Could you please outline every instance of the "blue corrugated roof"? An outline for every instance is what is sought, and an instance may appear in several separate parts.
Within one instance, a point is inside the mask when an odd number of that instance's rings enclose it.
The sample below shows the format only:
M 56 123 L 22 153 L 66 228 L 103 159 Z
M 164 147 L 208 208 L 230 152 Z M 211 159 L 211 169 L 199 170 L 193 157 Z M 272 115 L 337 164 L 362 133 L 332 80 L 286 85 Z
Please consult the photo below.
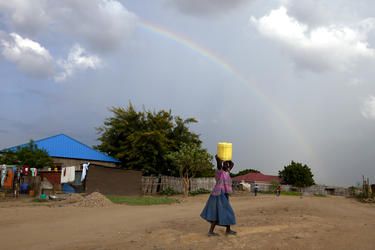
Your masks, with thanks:
M 96 161 L 110 162 L 119 163 L 120 161 L 103 153 L 99 152 L 84 144 L 64 134 L 61 134 L 39 140 L 35 141 L 36 146 L 41 149 L 45 149 L 51 157 L 55 157 L 68 158 L 89 160 Z M 7 150 L 14 150 L 18 147 L 22 147 L 28 144 L 23 144 L 18 146 L 17 146 L 6 149 Z

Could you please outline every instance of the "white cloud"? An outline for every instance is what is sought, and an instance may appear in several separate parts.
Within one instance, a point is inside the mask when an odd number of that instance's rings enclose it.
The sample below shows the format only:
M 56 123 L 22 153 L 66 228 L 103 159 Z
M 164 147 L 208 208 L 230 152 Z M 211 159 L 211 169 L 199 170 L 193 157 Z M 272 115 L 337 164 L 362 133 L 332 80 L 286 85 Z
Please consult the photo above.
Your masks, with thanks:
M 137 20 L 136 15 L 128 11 L 119 1 L 113 0 L 72 0 L 58 1 L 36 0 L 14 0 L 10 1 L 4 0 L 0 0 L 0 16 L 4 17 L 5 22 L 10 30 L 14 30 L 19 33 L 32 34 L 47 32 L 55 33 L 66 35 L 77 42 L 81 42 L 85 43 L 92 48 L 104 51 L 110 51 L 116 49 L 127 40 L 132 33 L 136 26 Z
M 63 31 L 74 36 L 82 41 L 87 42 L 90 47 L 104 51 L 109 51 L 117 48 L 127 40 L 136 27 L 137 19 L 135 15 L 127 10 L 120 2 L 113 0 L 82 0 L 78 1 L 74 0 L 68 0 L 61 3 L 56 3 L 56 15 L 63 24 Z
M 0 14 L 2 13 L 6 17 L 7 23 L 12 27 L 10 28 L 28 34 L 32 34 L 43 28 L 48 24 L 49 20 L 47 5 L 47 0 L 32 0 L 34 1 L 26 0 L 0 0 Z
M 54 76 L 55 81 L 64 81 L 78 71 L 81 71 L 89 69 L 97 69 L 101 63 L 100 57 L 94 55 L 90 55 L 78 44 L 72 47 L 68 55 L 66 60 L 58 60 L 56 63 L 49 51 L 37 42 L 14 33 L 7 35 L 0 33 L 0 45 L 1 53 L 5 59 L 16 64 L 20 70 L 30 75 L 38 77 L 50 77 Z M 55 75 L 55 68 L 60 68 L 62 71 Z
M 294 17 L 301 22 L 306 23 L 310 26 L 314 27 L 323 25 L 336 24 L 350 25 L 363 19 L 363 17 L 369 16 L 373 16 L 373 10 L 375 7 L 375 2 L 371 0 L 362 0 L 358 1 L 348 0 L 333 0 L 329 1 L 325 0 L 280 0 L 281 4 L 287 8 L 289 15 Z
M 361 114 L 367 119 L 370 119 L 375 120 L 375 96 L 370 95 L 369 97 L 364 100 L 361 110 Z
M 287 9 L 283 6 L 278 9 L 273 10 L 268 14 L 258 19 L 251 17 L 250 21 L 262 35 L 270 39 L 279 43 L 293 59 L 298 66 L 302 66 L 315 71 L 333 70 L 344 71 L 349 71 L 359 60 L 375 59 L 375 50 L 369 47 L 367 39 L 367 34 L 373 27 L 375 23 L 374 19 L 366 19 L 361 22 L 354 25 L 352 27 L 339 25 L 331 25 L 312 28 L 307 25 L 288 15 Z
M 97 53 L 114 51 L 123 45 L 129 38 L 135 29 L 137 22 L 137 16 L 130 12 L 118 0 L 67 0 L 61 1 L 39 0 L 14 0 L 10 1 L 0 0 L 0 17 L 2 29 L 13 31 L 9 36 L 0 30 L 0 52 L 7 60 L 16 64 L 20 70 L 35 76 L 47 77 L 54 76 L 55 80 L 62 81 L 71 76 L 77 71 L 88 69 L 96 69 L 101 61 L 98 56 L 88 55 L 80 45 L 74 46 L 71 50 L 66 60 L 55 61 L 47 49 L 33 40 L 43 37 L 49 38 L 49 43 L 63 44 L 68 43 L 79 43 Z M 61 68 L 62 72 L 55 75 L 55 68 Z M 59 47 L 54 49 L 59 52 Z
M 56 63 L 61 67 L 63 71 L 57 75 L 56 74 L 55 80 L 58 81 L 63 81 L 72 76 L 76 71 L 80 71 L 90 69 L 97 69 L 100 65 L 101 61 L 100 58 L 94 55 L 89 55 L 86 53 L 84 48 L 77 44 L 78 45 L 73 46 L 70 51 L 66 60 L 60 60 Z
M 27 38 L 24 38 L 19 35 L 15 33 L 11 33 L 8 38 L 4 38 L 0 40 L 1 52 L 4 58 L 16 64 L 19 69 L 34 76 L 39 76 L 41 77 L 50 76 L 54 73 L 53 59 L 48 50 L 42 46 L 37 42 L 31 40 Z

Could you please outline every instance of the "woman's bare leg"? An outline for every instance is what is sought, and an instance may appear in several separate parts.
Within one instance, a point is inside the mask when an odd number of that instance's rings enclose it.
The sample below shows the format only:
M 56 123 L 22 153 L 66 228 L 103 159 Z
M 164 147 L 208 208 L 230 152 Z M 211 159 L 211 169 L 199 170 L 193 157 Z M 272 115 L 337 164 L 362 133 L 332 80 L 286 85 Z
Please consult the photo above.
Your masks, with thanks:
M 216 226 L 216 222 L 211 222 L 211 224 L 208 234 L 208 236 L 218 236 L 218 234 L 214 232 L 215 226 Z

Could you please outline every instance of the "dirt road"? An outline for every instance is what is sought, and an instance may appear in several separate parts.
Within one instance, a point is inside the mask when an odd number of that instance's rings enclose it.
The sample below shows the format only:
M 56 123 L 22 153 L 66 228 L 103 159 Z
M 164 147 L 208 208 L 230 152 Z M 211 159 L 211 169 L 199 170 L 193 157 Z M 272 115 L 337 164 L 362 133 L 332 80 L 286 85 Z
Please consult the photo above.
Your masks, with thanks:
M 101 208 L 57 207 L 52 208 L 43 206 L 14 206 L 0 203 L 0 249 L 375 249 L 375 206 L 340 197 L 288 197 L 260 196 L 256 197 L 244 196 L 231 196 L 232 205 L 236 213 L 238 224 L 233 228 L 238 232 L 238 236 L 224 236 L 224 228 L 217 228 L 221 236 L 212 238 L 207 238 L 208 223 L 200 219 L 199 215 L 208 197 L 205 195 L 186 199 L 179 204 L 150 206 L 138 206 L 114 205 L 110 207 Z

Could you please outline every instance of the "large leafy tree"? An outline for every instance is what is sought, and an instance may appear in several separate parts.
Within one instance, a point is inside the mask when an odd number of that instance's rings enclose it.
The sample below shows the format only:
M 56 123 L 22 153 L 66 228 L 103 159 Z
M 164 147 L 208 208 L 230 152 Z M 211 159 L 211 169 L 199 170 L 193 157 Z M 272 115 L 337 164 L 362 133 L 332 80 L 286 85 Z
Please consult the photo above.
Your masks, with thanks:
M 289 165 L 285 166 L 283 170 L 279 171 L 279 176 L 283 181 L 284 183 L 292 185 L 301 188 L 310 186 L 315 184 L 311 170 L 306 164 L 304 164 L 292 161 Z
M 195 144 L 182 144 L 181 148 L 178 151 L 170 153 L 168 156 L 169 159 L 171 159 L 173 165 L 177 167 L 180 177 L 182 177 L 184 181 L 184 194 L 187 195 L 189 190 L 189 179 L 194 177 L 198 175 L 202 175 L 204 173 L 211 173 L 213 175 L 214 169 L 213 171 L 212 156 L 204 149 L 202 149 Z
M 99 138 L 100 143 L 96 148 L 120 160 L 125 168 L 138 170 L 142 170 L 145 175 L 151 175 L 162 174 L 178 176 L 179 172 L 171 162 L 167 155 L 180 149 L 183 144 L 196 145 L 199 149 L 202 145 L 198 135 L 190 131 L 188 125 L 198 122 L 193 118 L 183 119 L 178 116 L 173 116 L 170 111 L 161 110 L 156 112 L 147 110 L 137 111 L 130 102 L 127 108 L 118 107 L 114 107 L 110 109 L 113 115 L 104 121 L 104 125 L 98 128 Z
M 0 163 L 14 165 L 12 164 L 21 165 L 28 165 L 31 167 L 40 168 L 53 166 L 53 160 L 49 156 L 46 150 L 38 148 L 36 144 L 32 140 L 26 145 L 18 148 L 14 151 L 7 151 L 3 153 L 0 157 Z

